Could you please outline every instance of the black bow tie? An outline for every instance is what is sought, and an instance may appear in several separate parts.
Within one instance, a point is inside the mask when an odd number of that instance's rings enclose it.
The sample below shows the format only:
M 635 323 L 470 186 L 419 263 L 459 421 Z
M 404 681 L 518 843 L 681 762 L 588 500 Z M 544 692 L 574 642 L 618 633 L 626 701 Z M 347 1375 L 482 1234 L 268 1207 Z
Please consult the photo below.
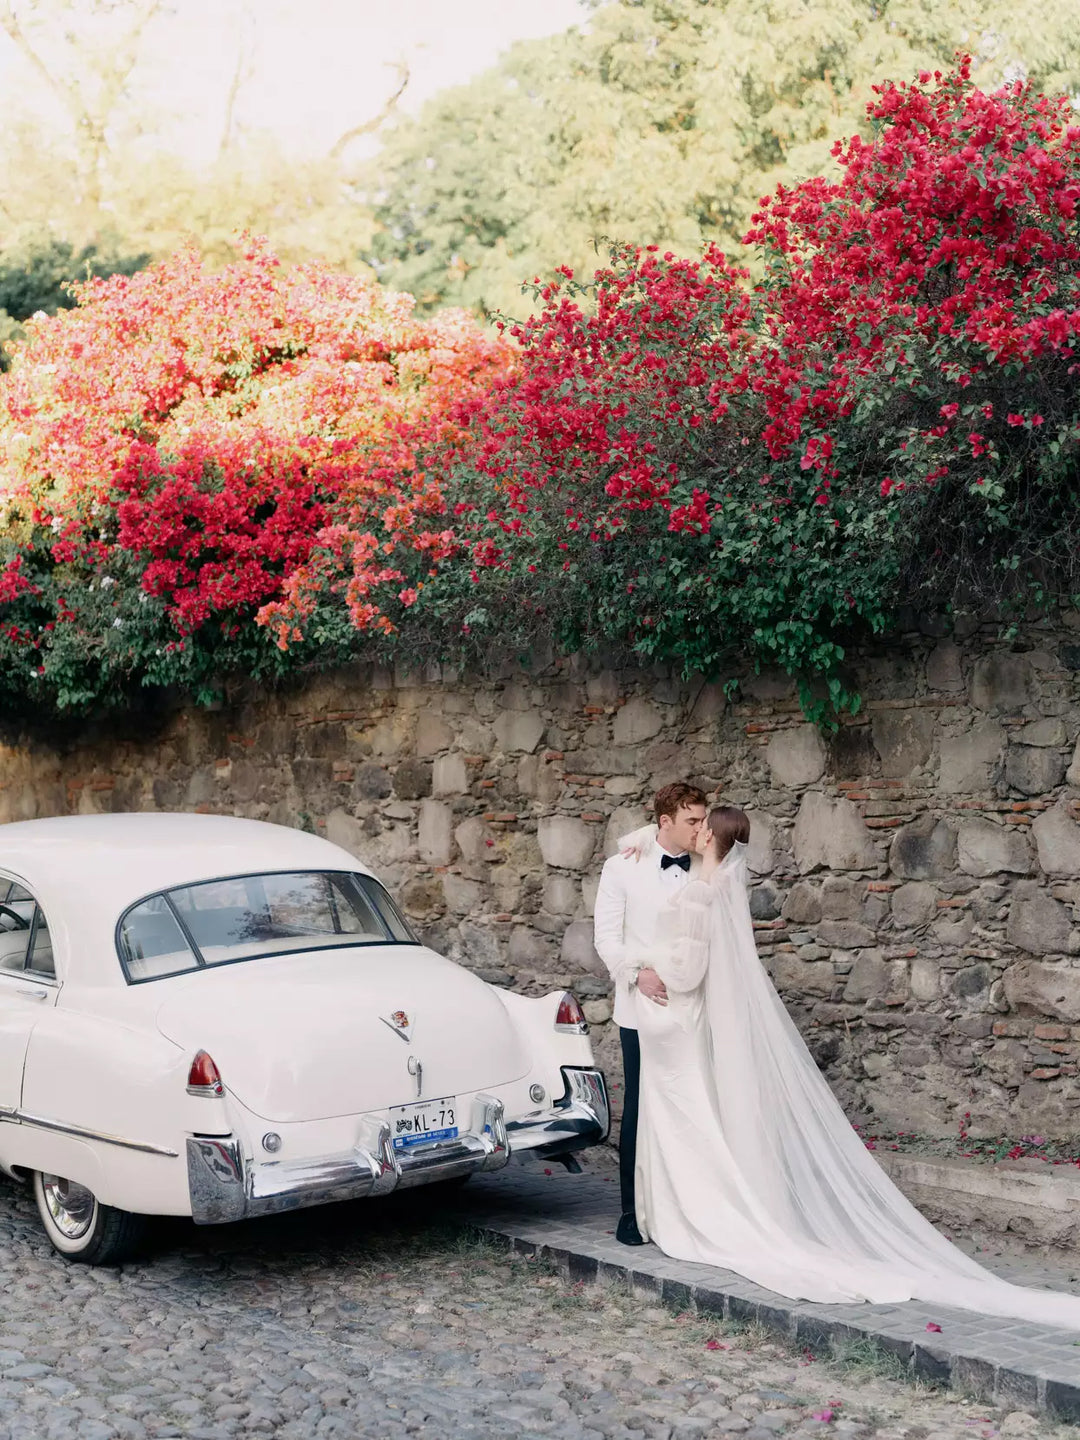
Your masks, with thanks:
M 686 872 L 689 872 L 691 861 L 689 853 L 678 856 L 673 856 L 669 854 L 663 855 L 661 859 L 661 872 L 665 871 L 670 866 L 677 866 Z

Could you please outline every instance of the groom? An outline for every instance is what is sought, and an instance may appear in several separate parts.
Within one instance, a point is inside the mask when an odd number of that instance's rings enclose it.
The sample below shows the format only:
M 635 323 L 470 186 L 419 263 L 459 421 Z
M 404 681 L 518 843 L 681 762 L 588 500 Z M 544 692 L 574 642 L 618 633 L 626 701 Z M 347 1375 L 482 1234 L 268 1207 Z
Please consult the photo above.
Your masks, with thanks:
M 595 904 L 594 944 L 615 984 L 614 1020 L 619 1027 L 624 1069 L 624 1104 L 619 1137 L 621 1216 L 616 1232 L 617 1240 L 629 1245 L 644 1244 L 635 1217 L 635 1172 L 640 1070 L 640 1051 L 630 994 L 632 986 L 655 1004 L 667 1004 L 665 986 L 649 962 L 655 951 L 658 918 L 673 893 L 688 880 L 697 833 L 706 816 L 706 796 L 700 789 L 685 782 L 665 786 L 654 795 L 653 809 L 658 833 L 639 858 L 617 853 L 604 863 Z

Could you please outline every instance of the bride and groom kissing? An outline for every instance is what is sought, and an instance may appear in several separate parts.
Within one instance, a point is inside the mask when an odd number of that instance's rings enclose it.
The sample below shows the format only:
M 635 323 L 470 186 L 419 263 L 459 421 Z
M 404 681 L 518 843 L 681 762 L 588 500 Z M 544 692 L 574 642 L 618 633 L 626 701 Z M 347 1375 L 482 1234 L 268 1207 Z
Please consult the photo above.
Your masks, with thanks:
M 595 945 L 615 984 L 614 1020 L 619 1027 L 625 1071 L 624 1107 L 619 1141 L 621 1209 L 616 1238 L 629 1246 L 652 1242 L 672 1258 L 707 1263 L 739 1274 L 776 1294 L 807 1301 L 893 1303 L 911 1299 L 1080 1330 L 1080 1297 L 1010 1284 L 990 1273 L 934 1229 L 887 1177 L 847 1120 L 757 956 L 748 895 L 747 853 L 751 822 L 744 811 L 728 805 L 708 810 L 705 792 L 686 782 L 659 789 L 653 801 L 654 823 L 626 836 L 603 868 L 595 905 Z

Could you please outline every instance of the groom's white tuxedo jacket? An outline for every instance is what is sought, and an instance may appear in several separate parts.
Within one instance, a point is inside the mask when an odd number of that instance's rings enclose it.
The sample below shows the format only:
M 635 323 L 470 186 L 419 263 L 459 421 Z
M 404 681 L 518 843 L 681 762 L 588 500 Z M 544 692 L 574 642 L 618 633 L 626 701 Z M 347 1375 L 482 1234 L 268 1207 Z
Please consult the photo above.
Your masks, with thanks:
M 644 852 L 638 859 L 617 853 L 606 861 L 601 874 L 594 912 L 594 945 L 615 983 L 614 1021 L 623 1028 L 637 1028 L 629 991 L 639 970 L 655 964 L 661 917 L 671 899 L 697 869 L 701 860 L 693 855 L 690 873 L 676 865 L 662 866 L 663 857 L 668 854 L 655 840 L 655 832 L 650 826 Z M 634 842 L 642 832 L 636 832 L 618 843 Z

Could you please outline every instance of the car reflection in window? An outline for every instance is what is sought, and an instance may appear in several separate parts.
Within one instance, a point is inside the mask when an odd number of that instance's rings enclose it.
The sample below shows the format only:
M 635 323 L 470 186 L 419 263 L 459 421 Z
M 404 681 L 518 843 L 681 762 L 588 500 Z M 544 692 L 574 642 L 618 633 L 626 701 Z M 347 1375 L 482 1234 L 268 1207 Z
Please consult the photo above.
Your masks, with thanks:
M 190 970 L 273 955 L 347 946 L 398 943 L 419 944 L 385 889 L 371 877 L 345 872 L 290 872 L 232 877 L 174 889 L 146 898 L 125 913 L 118 928 L 118 950 L 129 982 L 160 978 Z

